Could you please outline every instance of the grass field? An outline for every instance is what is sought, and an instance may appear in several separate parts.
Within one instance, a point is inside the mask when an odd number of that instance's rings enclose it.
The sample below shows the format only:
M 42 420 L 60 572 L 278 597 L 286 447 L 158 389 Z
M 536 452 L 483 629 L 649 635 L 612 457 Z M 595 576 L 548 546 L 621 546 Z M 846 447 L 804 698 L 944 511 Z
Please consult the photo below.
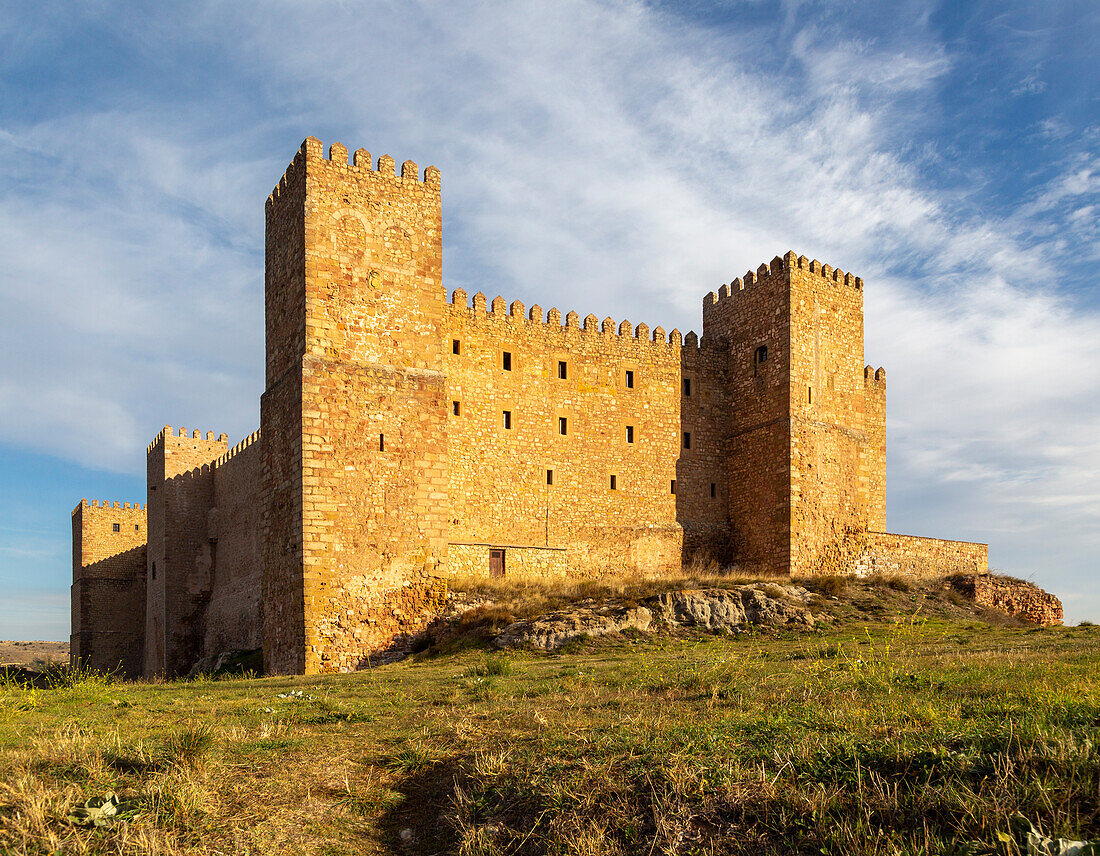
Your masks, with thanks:
M 562 655 L 494 654 L 475 647 L 339 676 L 128 684 L 77 675 L 53 690 L 0 686 L 0 851 L 19 853 L 529 853 L 626 854 L 689 853 L 970 854 L 1018 852 L 1009 837 L 1013 815 L 1020 814 L 1047 835 L 1081 839 L 1100 836 L 1100 627 L 1026 629 L 939 618 L 829 627 L 798 636 L 750 633 L 731 638 L 671 636 L 585 643 Z M 82 828 L 64 820 L 72 806 L 107 791 L 119 794 L 123 819 L 102 828 Z

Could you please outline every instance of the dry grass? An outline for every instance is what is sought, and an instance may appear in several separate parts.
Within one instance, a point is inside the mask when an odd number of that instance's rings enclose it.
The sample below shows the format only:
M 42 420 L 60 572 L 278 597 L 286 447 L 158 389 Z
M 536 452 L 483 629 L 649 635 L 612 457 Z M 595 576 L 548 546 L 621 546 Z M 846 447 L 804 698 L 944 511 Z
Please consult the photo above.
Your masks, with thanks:
M 1095 628 L 1019 629 L 965 620 L 911 618 L 907 621 L 844 625 L 809 634 L 675 637 L 601 645 L 576 655 L 492 654 L 482 649 L 419 657 L 353 675 L 124 685 L 86 674 L 53 689 L 0 685 L 0 852 L 35 854 L 256 854 L 287 853 L 616 854 L 649 853 L 1009 854 L 999 838 L 1019 811 L 1048 833 L 1077 839 L 1100 831 L 1100 631 Z M 71 806 L 112 790 L 135 807 L 132 817 L 103 829 L 76 828 L 64 820 Z M 921 610 L 926 592 L 865 581 L 851 584 L 838 610 L 876 595 Z

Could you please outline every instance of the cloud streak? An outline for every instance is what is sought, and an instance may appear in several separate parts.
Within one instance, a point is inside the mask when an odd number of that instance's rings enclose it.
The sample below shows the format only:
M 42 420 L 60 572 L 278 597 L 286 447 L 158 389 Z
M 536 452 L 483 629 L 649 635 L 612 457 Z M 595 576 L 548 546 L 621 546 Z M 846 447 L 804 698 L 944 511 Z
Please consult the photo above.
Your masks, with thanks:
M 1027 186 L 1027 199 L 997 200 L 989 162 L 968 158 L 944 101 L 967 62 L 919 3 L 901 9 L 906 36 L 851 31 L 822 7 L 794 4 L 774 23 L 753 18 L 719 29 L 641 3 L 566 0 L 543 4 L 394 4 L 365 11 L 352 4 L 203 5 L 187 16 L 170 5 L 119 32 L 136 65 L 157 66 L 151 80 L 109 78 L 104 98 L 41 118 L 24 117 L 0 130 L 0 250 L 8 267 L 0 291 L 21 323 L 1 322 L 17 368 L 0 381 L 0 439 L 61 454 L 83 464 L 137 472 L 144 443 L 164 422 L 243 433 L 254 427 L 262 376 L 262 201 L 305 134 L 439 165 L 443 170 L 447 286 L 680 329 L 698 328 L 702 295 L 789 248 L 857 272 L 867 280 L 867 359 L 890 370 L 890 524 L 895 530 L 992 540 L 994 563 L 1074 594 L 1070 614 L 1100 616 L 1100 601 L 1087 593 L 1098 530 L 1100 451 L 1090 429 L 1100 415 L 1100 316 L 1082 295 L 1081 259 L 1096 258 L 1097 166 L 1087 129 L 1071 129 Z M 1003 89 L 1018 100 L 1051 97 L 1030 74 L 1043 60 L 1031 55 Z M 206 92 L 166 90 L 169 71 L 191 69 Z

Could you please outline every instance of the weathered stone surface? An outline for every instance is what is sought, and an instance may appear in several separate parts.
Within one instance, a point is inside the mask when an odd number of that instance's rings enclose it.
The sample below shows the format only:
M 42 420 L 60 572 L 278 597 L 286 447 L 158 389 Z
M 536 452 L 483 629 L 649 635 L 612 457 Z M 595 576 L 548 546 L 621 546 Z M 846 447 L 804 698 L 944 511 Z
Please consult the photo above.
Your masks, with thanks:
M 507 627 L 493 642 L 499 648 L 528 647 L 549 651 L 556 650 L 567 642 L 584 636 L 596 637 L 631 629 L 643 632 L 649 630 L 653 622 L 653 616 L 650 610 L 643 606 L 629 608 L 604 605 L 606 606 L 581 606 L 574 609 L 553 612 L 533 620 L 518 621 Z
M 73 658 L 81 663 L 122 663 L 128 671 L 175 675 L 206 654 L 263 644 L 265 668 L 273 674 L 348 671 L 409 648 L 438 615 L 454 578 L 501 576 L 520 580 L 679 574 L 683 561 L 699 556 L 774 575 L 880 572 L 927 574 L 986 570 L 986 546 L 882 535 L 885 518 L 885 371 L 864 364 L 863 280 L 788 251 L 703 297 L 701 335 L 621 321 L 445 289 L 440 170 L 372 155 L 309 137 L 267 201 L 265 262 L 266 388 L 260 402 L 261 430 L 231 450 L 226 435 L 165 429 L 148 448 L 147 548 L 143 518 L 83 509 L 74 517 Z M 743 591 L 739 608 L 732 600 L 680 604 L 700 625 L 802 622 L 797 614 Z M 101 540 L 98 526 L 141 526 L 122 554 L 122 539 Z M 618 621 L 604 614 L 589 621 L 595 631 Z
M 952 578 L 952 586 L 979 605 L 999 610 L 1017 618 L 1040 625 L 1057 625 L 1063 622 L 1063 607 L 1058 598 L 1031 583 L 992 574 L 977 574 Z
M 783 597 L 772 597 L 758 587 L 742 586 L 731 589 L 700 589 L 669 592 L 650 599 L 643 605 L 630 608 L 614 604 L 598 604 L 590 602 L 572 609 L 556 611 L 532 620 L 518 621 L 506 628 L 493 643 L 500 647 L 531 647 L 543 650 L 556 650 L 569 641 L 583 636 L 596 637 L 629 629 L 646 632 L 661 624 L 702 629 L 717 633 L 728 633 L 750 625 L 810 628 L 815 622 L 809 611 L 795 601 L 806 602 L 810 594 L 802 587 L 780 587 Z
M 665 593 L 654 599 L 652 606 L 655 617 L 670 624 L 697 627 L 714 632 L 728 632 L 745 625 L 812 627 L 814 623 L 813 615 L 804 607 L 780 598 L 770 596 L 760 589 L 752 586 L 743 586 L 732 589 L 701 589 Z

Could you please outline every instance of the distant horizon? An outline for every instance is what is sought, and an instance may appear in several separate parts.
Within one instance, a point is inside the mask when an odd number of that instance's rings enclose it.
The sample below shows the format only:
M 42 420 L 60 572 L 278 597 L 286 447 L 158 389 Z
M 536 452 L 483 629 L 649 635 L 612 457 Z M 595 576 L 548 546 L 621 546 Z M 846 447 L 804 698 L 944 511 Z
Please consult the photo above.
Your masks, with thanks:
M 1100 37 L 1100 8 L 1086 2 L 855 2 L 842 7 L 791 0 L 683 3 L 563 0 L 552 3 L 403 4 L 401 8 L 299 3 L 82 7 L 4 3 L 0 89 L 0 292 L 6 307 L 0 331 L 11 358 L 0 391 L 0 637 L 68 640 L 71 510 L 82 497 L 145 503 L 143 448 L 165 423 L 229 433 L 231 446 L 256 429 L 263 381 L 263 203 L 305 136 L 439 167 L 444 175 L 444 286 L 615 319 L 699 332 L 702 296 L 789 249 L 865 279 L 866 362 L 888 371 L 887 527 L 894 532 L 990 543 L 990 568 L 1034 582 L 1063 600 L 1067 624 L 1100 620 L 1100 448 L 1095 427 L 1100 421 L 1100 91 L 1091 47 Z

